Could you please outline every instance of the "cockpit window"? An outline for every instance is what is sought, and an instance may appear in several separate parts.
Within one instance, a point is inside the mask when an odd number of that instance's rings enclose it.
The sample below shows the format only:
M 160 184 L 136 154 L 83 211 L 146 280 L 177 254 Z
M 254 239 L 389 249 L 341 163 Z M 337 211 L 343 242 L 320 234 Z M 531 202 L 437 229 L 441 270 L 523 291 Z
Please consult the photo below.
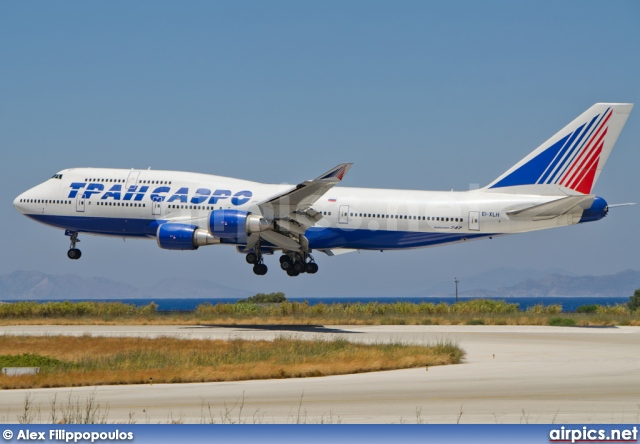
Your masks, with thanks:
M 64 175 L 57 173 L 59 174 L 54 174 L 52 177 L 52 178 L 57 179 L 62 179 L 62 176 Z

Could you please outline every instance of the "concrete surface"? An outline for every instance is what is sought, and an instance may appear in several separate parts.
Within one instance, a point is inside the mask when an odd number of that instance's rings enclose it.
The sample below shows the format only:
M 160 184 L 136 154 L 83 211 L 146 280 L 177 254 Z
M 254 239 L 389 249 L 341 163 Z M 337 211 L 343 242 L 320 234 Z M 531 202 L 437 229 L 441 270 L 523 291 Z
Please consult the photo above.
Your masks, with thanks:
M 509 326 L 275 326 L 252 327 L 190 326 L 1 326 L 0 334 L 135 336 L 143 337 L 228 338 L 268 339 L 283 334 L 304 338 L 341 336 L 354 341 L 397 341 L 427 343 L 442 339 L 455 340 L 467 353 L 465 363 L 458 365 L 393 371 L 317 378 L 161 385 L 108 386 L 54 389 L 6 390 L 0 392 L 0 422 L 16 423 L 28 392 L 37 414 L 35 422 L 49 422 L 50 401 L 56 393 L 58 405 L 85 400 L 93 393 L 103 409 L 108 406 L 108 422 L 127 422 L 131 416 L 136 423 L 164 423 L 168 422 L 325 423 L 634 423 L 640 422 L 640 327 L 596 328 Z

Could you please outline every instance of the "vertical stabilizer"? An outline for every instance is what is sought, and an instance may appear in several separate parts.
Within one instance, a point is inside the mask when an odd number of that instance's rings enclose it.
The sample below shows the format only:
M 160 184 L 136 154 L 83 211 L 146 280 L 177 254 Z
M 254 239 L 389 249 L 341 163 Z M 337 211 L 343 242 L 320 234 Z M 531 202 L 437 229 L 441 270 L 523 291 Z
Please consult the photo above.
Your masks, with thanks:
M 597 103 L 591 107 L 535 150 L 485 188 L 491 189 L 531 185 L 554 185 L 589 195 L 633 107 L 633 104 L 621 103 Z

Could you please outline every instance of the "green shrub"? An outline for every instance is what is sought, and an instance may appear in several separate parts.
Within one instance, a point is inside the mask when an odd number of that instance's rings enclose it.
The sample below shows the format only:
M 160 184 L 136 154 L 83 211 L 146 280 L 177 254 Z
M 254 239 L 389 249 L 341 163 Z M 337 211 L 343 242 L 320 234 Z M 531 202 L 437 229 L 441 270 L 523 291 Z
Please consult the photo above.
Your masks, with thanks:
M 618 304 L 611 306 L 598 306 L 596 313 L 600 314 L 613 315 L 629 315 L 631 311 L 627 304 Z
M 589 304 L 591 305 L 583 305 L 576 308 L 576 313 L 596 313 L 598 310 L 599 306 L 594 304 Z
M 552 305 L 536 304 L 536 305 L 529 307 L 526 311 L 533 314 L 558 314 L 562 312 L 562 306 L 557 304 L 556 305 Z
M 31 302 L 20 302 L 0 304 L 0 318 L 49 318 L 90 316 L 103 317 L 130 316 L 141 314 L 148 314 L 156 311 L 151 309 L 151 303 L 149 306 L 137 308 L 134 304 L 126 304 L 119 302 L 97 302 L 81 301 L 77 302 L 67 301 L 59 302 L 47 302 L 43 303 Z
M 516 313 L 519 309 L 519 304 L 515 303 L 508 303 L 502 300 L 476 299 L 468 301 L 455 303 L 451 307 L 451 312 L 463 314 L 468 313 L 486 313 L 495 314 Z
M 0 367 L 50 367 L 48 368 L 57 367 L 65 366 L 63 362 L 57 359 L 42 355 L 27 353 L 19 355 L 0 355 Z
M 158 306 L 156 303 L 152 302 L 150 304 L 146 306 L 139 309 L 140 314 L 145 315 L 152 315 L 156 314 Z
M 630 298 L 630 300 L 628 304 L 628 308 L 632 311 L 637 311 L 640 307 L 640 289 L 636 289 L 634 293 Z
M 485 325 L 484 321 L 481 319 L 474 319 L 467 321 L 466 325 Z
M 285 293 L 280 292 L 275 293 L 271 293 L 267 294 L 259 293 L 245 300 L 245 299 L 238 300 L 236 303 L 238 304 L 247 303 L 261 304 L 268 303 L 281 303 L 286 301 Z
M 575 320 L 570 318 L 559 317 L 555 317 L 550 319 L 549 324 L 551 326 L 575 326 L 576 324 Z

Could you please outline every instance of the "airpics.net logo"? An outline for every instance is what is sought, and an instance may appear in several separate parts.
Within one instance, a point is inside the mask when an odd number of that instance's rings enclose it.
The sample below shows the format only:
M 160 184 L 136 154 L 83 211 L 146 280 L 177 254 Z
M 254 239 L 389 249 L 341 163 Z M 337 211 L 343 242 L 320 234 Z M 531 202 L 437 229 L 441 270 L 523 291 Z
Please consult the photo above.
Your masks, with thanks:
M 638 431 L 636 426 L 625 429 L 602 429 L 592 428 L 585 426 L 581 428 L 565 428 L 564 426 L 557 429 L 552 429 L 549 433 L 549 442 L 558 443 L 600 442 L 606 443 L 610 442 L 625 443 L 632 443 L 638 441 Z

